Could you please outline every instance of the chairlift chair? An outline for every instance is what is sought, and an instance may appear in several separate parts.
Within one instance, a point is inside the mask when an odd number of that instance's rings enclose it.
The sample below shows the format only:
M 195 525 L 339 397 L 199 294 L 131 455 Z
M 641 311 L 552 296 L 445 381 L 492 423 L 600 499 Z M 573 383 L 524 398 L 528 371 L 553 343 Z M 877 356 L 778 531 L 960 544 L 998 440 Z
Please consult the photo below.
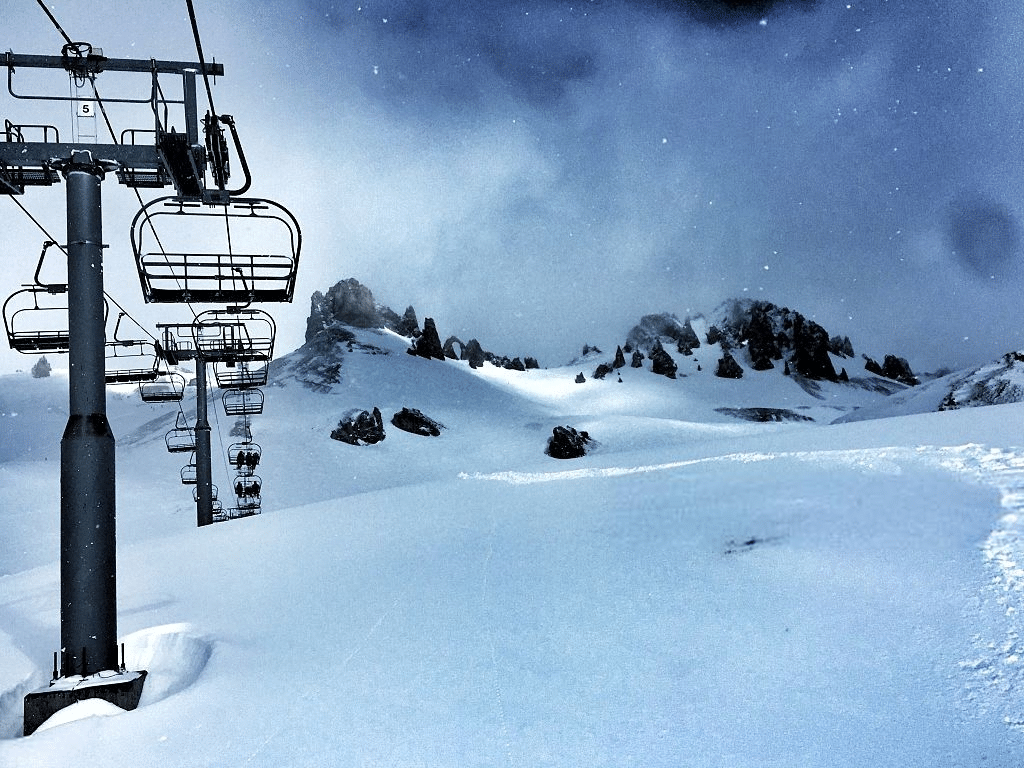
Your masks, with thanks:
M 261 514 L 261 507 L 258 501 L 255 501 L 228 508 L 219 515 L 215 514 L 214 519 L 215 522 L 220 522 L 252 516 Z
M 257 415 L 263 413 L 264 397 L 262 390 L 254 388 L 248 389 L 230 389 L 224 391 L 222 398 L 225 414 L 229 416 L 250 415 Z
M 39 286 L 29 286 L 14 292 L 4 302 L 3 313 L 6 332 L 10 348 L 21 353 L 30 354 L 68 352 L 70 347 L 67 293 L 57 293 Z
M 193 324 L 193 341 L 198 354 L 207 362 L 230 365 L 257 362 L 267 364 L 272 357 L 276 333 L 276 324 L 271 315 L 263 310 L 235 307 L 222 310 L 209 310 L 199 314 Z
M 301 244 L 301 233 L 297 220 L 286 208 L 272 201 L 258 198 L 228 198 L 226 203 L 208 203 L 189 198 L 168 196 L 158 198 L 146 204 L 135 216 L 131 229 L 131 238 L 144 298 L 147 303 L 209 303 L 292 302 Z M 222 243 L 221 248 L 211 248 L 207 243 Z
M 243 500 L 259 500 L 262 488 L 262 480 L 258 475 L 252 474 L 253 475 L 235 476 L 233 483 L 233 489 L 240 502 Z
M 183 400 L 186 383 L 183 374 L 176 372 L 158 371 L 157 377 L 151 381 L 140 382 L 139 389 L 140 397 L 145 402 L 152 403 L 179 402 Z
M 212 501 L 217 502 L 218 500 L 218 489 L 216 485 L 211 484 L 211 497 Z M 193 501 L 198 502 L 199 498 L 199 490 L 197 485 L 193 490 Z
M 244 362 L 239 364 L 225 363 L 214 363 L 214 376 L 218 387 L 224 389 L 242 389 L 266 385 L 269 377 L 269 363 L 261 363 L 253 364 Z
M 188 425 L 186 420 L 180 411 L 176 420 L 175 427 L 165 433 L 165 442 L 168 452 L 175 453 L 194 451 L 196 448 L 196 440 L 194 427 Z
M 185 485 L 195 485 L 197 482 L 197 466 L 195 453 L 193 452 L 190 458 L 189 463 L 183 466 L 180 473 L 181 483 Z
M 123 311 L 119 313 L 113 334 L 113 339 L 105 343 L 105 383 L 112 384 L 151 382 L 158 378 L 159 372 L 157 368 L 158 360 L 153 342 L 146 340 L 122 338 L 122 323 L 127 314 Z
M 183 360 L 193 359 L 195 357 L 194 332 L 191 324 L 175 323 L 157 323 L 156 326 L 160 335 L 160 340 L 155 343 L 156 352 L 158 357 L 169 365 L 176 366 Z
M 230 466 L 235 468 L 241 474 L 252 474 L 255 467 L 259 464 L 262 454 L 262 449 L 258 444 L 251 442 L 232 443 L 228 449 L 228 459 Z
M 7 298 L 3 306 L 4 323 L 10 347 L 14 350 L 26 354 L 67 352 L 70 348 L 70 333 L 68 313 L 68 283 L 45 283 L 41 276 L 46 255 L 50 247 L 57 244 L 51 240 L 45 240 L 42 246 L 31 285 L 27 285 Z M 104 322 L 108 316 L 109 307 L 104 299 Z
M 105 358 L 105 384 L 119 384 L 153 382 L 159 377 L 156 355 L 152 348 L 152 343 L 141 340 L 107 342 Z

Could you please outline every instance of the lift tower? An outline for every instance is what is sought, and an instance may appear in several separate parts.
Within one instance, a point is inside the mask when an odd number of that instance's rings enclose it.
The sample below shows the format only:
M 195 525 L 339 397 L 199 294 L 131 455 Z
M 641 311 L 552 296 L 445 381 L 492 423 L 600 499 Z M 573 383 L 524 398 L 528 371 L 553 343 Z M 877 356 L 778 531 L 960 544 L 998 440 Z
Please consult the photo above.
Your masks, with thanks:
M 126 186 L 155 188 L 173 184 L 179 195 L 209 202 L 225 198 L 223 189 L 206 191 L 207 150 L 199 140 L 195 74 L 222 75 L 223 67 L 218 64 L 107 58 L 84 42 L 65 45 L 61 56 L 2 54 L 0 64 L 8 69 L 8 92 L 13 98 L 68 102 L 81 113 L 98 95 L 47 96 L 16 93 L 13 76 L 18 68 L 64 69 L 76 82 L 93 84 L 98 73 L 117 71 L 149 75 L 147 94 L 140 98 L 111 98 L 104 102 L 142 105 L 152 111 L 152 128 L 122 133 L 122 143 L 61 143 L 56 127 L 16 124 L 7 119 L 0 147 L 0 194 L 23 194 L 26 187 L 56 184 L 62 176 L 66 183 L 70 377 L 69 386 L 69 416 L 61 444 L 61 649 L 50 688 L 26 696 L 24 733 L 30 734 L 54 712 L 82 698 L 104 698 L 130 710 L 137 705 L 146 672 L 126 672 L 118 659 L 116 615 L 115 441 L 106 416 L 104 349 L 105 345 L 101 182 L 112 171 Z M 180 89 L 168 97 L 159 80 L 161 74 L 181 77 Z M 83 680 L 108 669 L 122 672 L 95 685 L 83 685 Z M 170 110 L 184 114 L 185 133 L 178 133 L 168 122 Z M 138 135 L 151 136 L 152 142 L 136 143 Z

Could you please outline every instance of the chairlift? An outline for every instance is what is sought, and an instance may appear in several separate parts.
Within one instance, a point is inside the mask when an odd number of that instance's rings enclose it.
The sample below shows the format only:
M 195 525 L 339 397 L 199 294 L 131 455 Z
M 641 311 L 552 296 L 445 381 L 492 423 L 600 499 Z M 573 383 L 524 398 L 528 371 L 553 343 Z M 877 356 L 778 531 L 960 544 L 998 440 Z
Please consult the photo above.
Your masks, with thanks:
M 231 507 L 214 513 L 214 522 L 224 522 L 229 520 L 243 518 L 261 514 L 261 506 L 259 500 L 252 500 L 241 503 L 236 507 Z
M 185 485 L 193 485 L 197 484 L 197 470 L 196 455 L 194 451 L 190 458 L 189 463 L 182 467 L 180 474 L 181 483 Z
M 211 497 L 212 501 L 217 502 L 218 500 L 218 489 L 216 485 L 211 484 Z M 197 485 L 193 490 L 193 501 L 198 502 L 199 498 L 199 490 Z
M 175 427 L 168 431 L 165 435 L 165 442 L 168 452 L 174 453 L 194 451 L 196 448 L 196 440 L 194 427 L 189 426 L 183 414 L 179 411 L 176 421 Z
M 266 385 L 268 381 L 269 369 L 269 364 L 265 362 L 254 365 L 244 362 L 239 364 L 225 363 L 215 363 L 213 369 L 217 386 L 223 389 L 242 389 Z
M 179 402 L 183 400 L 186 383 L 184 376 L 178 372 L 158 371 L 156 378 L 151 381 L 140 382 L 139 388 L 140 398 L 145 402 L 152 403 Z
M 25 286 L 8 297 L 2 306 L 6 332 L 11 349 L 27 354 L 68 352 L 70 346 L 70 332 L 68 314 L 68 287 L 66 283 L 56 284 L 43 283 L 40 276 L 47 251 L 56 242 L 47 240 L 43 245 L 37 264 L 32 284 Z M 104 300 L 104 319 L 106 319 L 108 308 Z
M 3 306 L 4 322 L 10 349 L 26 354 L 67 352 L 70 348 L 70 332 L 69 328 L 67 294 L 57 294 L 38 286 L 30 286 L 17 291 L 9 296 Z
M 135 216 L 131 229 L 131 238 L 144 298 L 147 303 L 209 303 L 292 302 L 301 245 L 301 233 L 297 220 L 285 207 L 266 199 L 232 197 L 228 194 L 226 202 L 202 202 L 193 198 L 166 196 L 150 201 Z M 222 243 L 218 249 L 210 243 Z
M 263 413 L 264 395 L 261 389 L 252 388 L 250 389 L 230 389 L 224 391 L 222 398 L 225 414 L 229 416 L 250 415 L 257 415 Z
M 260 462 L 262 454 L 262 449 L 258 444 L 251 442 L 232 443 L 228 449 L 228 458 L 229 464 L 237 470 L 239 474 L 244 474 L 251 475 L 256 467 Z
M 276 333 L 276 324 L 270 314 L 263 310 L 235 307 L 222 310 L 209 310 L 199 314 L 193 324 L 193 340 L 198 354 L 205 362 L 232 364 L 255 362 L 269 363 L 272 357 Z
M 158 357 L 169 365 L 178 366 L 182 360 L 195 358 L 194 331 L 191 324 L 175 323 L 157 323 L 156 326 L 160 335 L 160 340 L 155 343 L 156 352 Z
M 157 355 L 152 341 L 136 339 L 121 339 L 121 322 L 127 316 L 125 312 L 121 312 L 115 325 L 113 339 L 105 343 L 105 383 L 110 384 L 139 383 L 155 381 L 159 376 Z
M 236 476 L 234 480 L 233 487 L 234 491 L 240 502 L 245 501 L 259 500 L 261 493 L 262 485 L 262 481 L 258 475 L 252 474 L 253 475 Z
M 0 194 L 13 195 L 23 194 L 26 186 L 47 186 L 59 183 L 60 174 L 48 163 L 27 165 L 10 165 L 0 159 Z M 20 125 L 12 123 L 9 119 L 5 119 L 4 134 L 6 142 L 22 144 L 31 139 L 40 139 L 45 143 L 60 143 L 59 133 L 56 127 L 49 125 Z

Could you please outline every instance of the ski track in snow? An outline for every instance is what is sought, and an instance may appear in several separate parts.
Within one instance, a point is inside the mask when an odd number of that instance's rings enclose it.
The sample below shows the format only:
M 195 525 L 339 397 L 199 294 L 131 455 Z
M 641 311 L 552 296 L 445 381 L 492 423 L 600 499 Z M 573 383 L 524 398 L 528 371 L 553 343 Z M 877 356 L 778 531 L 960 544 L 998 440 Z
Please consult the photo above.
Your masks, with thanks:
M 978 634 L 973 638 L 977 656 L 961 663 L 961 668 L 972 675 L 966 698 L 982 713 L 993 710 L 1000 711 L 1005 725 L 1024 734 L 1024 644 L 1022 640 L 1022 603 L 1024 599 L 1024 461 L 1024 454 L 1009 450 L 970 445 L 941 456 L 940 464 L 948 468 L 968 475 L 999 490 L 1002 515 L 981 547 L 990 576 L 981 596 L 982 603 L 993 602 L 1001 615 L 990 631 Z
M 705 464 L 729 462 L 749 463 L 779 459 L 789 459 L 821 464 L 839 464 L 887 474 L 899 474 L 901 464 L 911 462 L 937 467 L 998 491 L 1002 513 L 980 548 L 988 579 L 977 598 L 979 612 L 999 614 L 994 621 L 971 639 L 975 656 L 959 663 L 968 678 L 965 684 L 965 703 L 980 716 L 995 711 L 1007 726 L 1024 734 L 1024 593 L 1024 451 L 989 447 L 973 443 L 960 446 L 894 447 L 827 451 L 763 452 L 743 452 L 649 465 L 598 467 L 546 472 L 460 473 L 459 479 L 499 482 L 515 485 L 619 477 L 666 471 Z

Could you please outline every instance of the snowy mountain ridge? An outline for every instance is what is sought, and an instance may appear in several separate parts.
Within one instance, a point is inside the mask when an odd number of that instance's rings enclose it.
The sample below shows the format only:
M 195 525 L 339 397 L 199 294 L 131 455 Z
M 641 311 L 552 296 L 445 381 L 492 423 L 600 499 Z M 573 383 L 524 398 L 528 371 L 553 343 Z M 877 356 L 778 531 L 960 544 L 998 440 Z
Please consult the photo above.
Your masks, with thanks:
M 111 390 L 107 408 L 118 445 L 119 620 L 130 666 L 150 672 L 140 707 L 133 712 L 74 705 L 29 738 L 19 738 L 21 697 L 46 683 L 58 630 L 59 443 L 66 418 L 67 374 L 0 376 L 0 705 L 0 764 L 31 768 L 64 764 L 74 743 L 76 765 L 405 765 L 703 766 L 849 768 L 885 763 L 911 767 L 953 764 L 1016 768 L 1024 761 L 1024 709 L 1015 693 L 1024 687 L 1024 587 L 1017 565 L 1024 556 L 1024 448 L 1020 447 L 1021 403 L 938 411 L 953 382 L 966 387 L 968 372 L 912 387 L 874 375 L 816 380 L 774 367 L 755 371 L 743 340 L 706 338 L 714 321 L 690 321 L 702 342 L 687 355 L 660 335 L 655 339 L 676 366 L 676 378 L 654 373 L 651 358 L 595 379 L 592 368 L 615 359 L 592 351 L 584 364 L 526 370 L 409 354 L 411 339 L 392 330 L 335 325 L 273 362 L 264 412 L 251 418 L 251 438 L 262 446 L 263 514 L 199 529 L 190 490 L 179 481 L 182 457 L 164 448 L 179 415 L 173 407 L 143 403 L 130 388 Z M 225 454 L 240 429 L 212 392 L 216 484 L 229 499 L 232 471 Z M 370 446 L 332 440 L 341 418 L 355 409 L 380 411 L 387 437 Z M 596 446 L 581 458 L 561 461 L 544 454 L 547 440 L 560 424 L 589 433 Z M 414 408 L 444 426 L 433 436 L 397 428 L 392 417 Z M 716 363 L 730 351 L 743 376 L 715 376 Z M 194 420 L 196 391 L 190 386 L 181 410 Z
M 75 765 L 428 765 L 761 766 L 856 768 L 871 764 L 1019 766 L 1024 756 L 1020 627 L 1024 534 L 1018 519 L 1024 449 L 1018 448 L 1019 403 L 829 426 L 834 417 L 890 398 L 837 380 L 801 386 L 777 368 L 723 380 L 710 370 L 723 348 L 709 343 L 678 359 L 677 379 L 630 367 L 577 385 L 575 367 L 521 371 L 407 354 L 409 339 L 386 329 L 349 329 L 275 360 L 263 414 L 252 417 L 252 438 L 262 446 L 263 514 L 198 529 L 190 491 L 178 481 L 182 457 L 164 450 L 178 413 L 117 390 L 107 400 L 118 443 L 119 626 L 130 666 L 150 672 L 139 709 L 129 713 L 74 705 L 29 738 L 18 738 L 21 698 L 46 683 L 58 630 L 58 455 L 67 385 L 66 375 L 0 377 L 0 527 L 0 764 L 31 768 L 66 764 L 73 743 Z M 387 439 L 358 447 L 330 438 L 340 418 L 354 407 L 381 411 Z M 543 453 L 553 428 L 564 423 L 589 432 L 600 446 L 580 459 L 562 462 Z M 216 391 L 209 402 L 215 434 L 215 485 L 229 490 L 232 471 L 222 457 L 238 423 L 222 414 Z M 402 408 L 418 409 L 445 426 L 436 437 L 414 434 L 390 425 Z M 757 424 L 719 411 L 772 406 L 815 419 Z M 194 417 L 194 388 L 182 408 Z

